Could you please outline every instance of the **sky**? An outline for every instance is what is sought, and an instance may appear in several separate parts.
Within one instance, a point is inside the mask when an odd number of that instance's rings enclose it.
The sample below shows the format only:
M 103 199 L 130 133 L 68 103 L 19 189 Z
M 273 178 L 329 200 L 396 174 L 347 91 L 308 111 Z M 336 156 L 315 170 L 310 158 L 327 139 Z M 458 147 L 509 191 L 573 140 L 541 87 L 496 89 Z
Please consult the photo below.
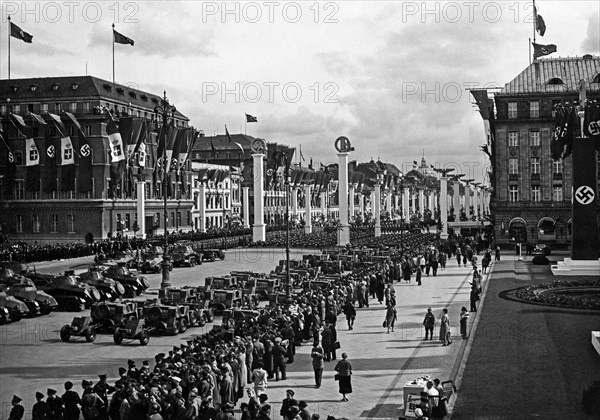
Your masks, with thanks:
M 11 78 L 86 75 L 112 80 L 112 27 L 135 41 L 135 46 L 115 44 L 116 82 L 159 95 L 166 89 L 168 97 L 195 127 L 208 135 L 224 133 L 226 123 L 230 133 L 243 133 L 302 148 L 303 157 L 326 164 L 338 161 L 333 141 L 341 135 L 348 137 L 355 149 L 349 160 L 366 161 L 372 159 L 393 163 L 406 173 L 425 154 L 428 164 L 457 168 L 457 172 L 483 182 L 489 164 L 479 148 L 485 139 L 482 121 L 467 88 L 505 85 L 529 65 L 529 38 L 533 38 L 532 3 L 523 1 L 459 1 L 455 2 L 419 1 L 274 1 L 237 2 L 189 1 L 88 2 L 82 1 L 35 2 L 1 1 L 0 40 L 0 78 L 7 78 L 7 17 L 33 36 L 32 45 L 11 38 Z M 600 1 L 537 1 L 536 6 L 548 29 L 543 37 L 536 36 L 539 44 L 557 44 L 558 52 L 549 57 L 600 55 Z M 245 113 L 258 117 L 258 123 L 245 125 Z

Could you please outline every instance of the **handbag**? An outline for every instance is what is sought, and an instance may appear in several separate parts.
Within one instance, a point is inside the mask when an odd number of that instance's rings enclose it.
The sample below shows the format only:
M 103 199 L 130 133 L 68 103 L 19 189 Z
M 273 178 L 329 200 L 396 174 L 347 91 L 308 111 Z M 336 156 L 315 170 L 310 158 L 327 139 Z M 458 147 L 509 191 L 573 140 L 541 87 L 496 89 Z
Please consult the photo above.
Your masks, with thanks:
M 339 374 L 335 374 L 334 379 L 335 381 L 339 381 L 340 377 L 340 376 Z
M 333 347 L 335 349 L 340 349 L 341 345 L 340 345 L 339 341 L 335 341 L 337 342 L 334 342 Z
M 386 328 L 387 326 L 387 320 L 384 320 L 383 323 L 383 328 Z

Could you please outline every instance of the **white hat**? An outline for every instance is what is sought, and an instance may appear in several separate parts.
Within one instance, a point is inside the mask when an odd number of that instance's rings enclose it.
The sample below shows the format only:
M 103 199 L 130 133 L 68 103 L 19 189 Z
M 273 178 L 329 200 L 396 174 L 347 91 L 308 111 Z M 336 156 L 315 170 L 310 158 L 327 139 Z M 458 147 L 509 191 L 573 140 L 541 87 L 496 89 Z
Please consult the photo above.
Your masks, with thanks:
M 179 383 L 181 382 L 181 378 L 175 376 L 174 375 L 171 379 L 176 382 Z
M 423 411 L 419 408 L 415 408 L 414 412 L 415 416 L 419 417 L 423 416 Z

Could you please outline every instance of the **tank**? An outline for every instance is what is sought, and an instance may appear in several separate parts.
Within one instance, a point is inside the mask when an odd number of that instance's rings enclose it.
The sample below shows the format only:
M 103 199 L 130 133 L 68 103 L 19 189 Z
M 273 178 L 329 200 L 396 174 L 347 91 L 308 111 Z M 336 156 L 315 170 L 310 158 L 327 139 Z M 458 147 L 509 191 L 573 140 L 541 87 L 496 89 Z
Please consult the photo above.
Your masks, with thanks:
M 58 309 L 58 304 L 55 298 L 45 292 L 38 290 L 33 282 L 29 279 L 19 274 L 16 274 L 9 269 L 2 269 L 0 272 L 0 283 L 6 286 L 6 293 L 26 303 L 31 310 L 37 306 L 32 303 L 37 302 L 39 313 L 43 315 L 49 314 L 53 310 Z
M 81 282 L 94 287 L 99 290 L 102 295 L 102 300 L 106 300 L 113 301 L 124 296 L 126 292 L 125 287 L 120 282 L 104 276 L 97 268 L 91 268 L 86 272 L 80 274 L 79 278 Z
M 22 302 L 14 297 L 10 296 L 4 291 L 0 291 L 0 307 L 6 308 L 10 315 L 10 319 L 13 321 L 17 321 L 26 316 L 30 316 L 30 311 L 26 304 Z
M 94 287 L 80 282 L 76 276 L 67 271 L 67 275 L 57 276 L 46 274 L 34 274 L 31 278 L 38 289 L 46 292 L 54 297 L 57 301 L 61 310 L 74 311 L 79 311 L 89 307 L 95 302 L 101 301 L 102 297 L 101 293 Z
M 125 264 L 121 263 L 122 264 L 108 266 L 102 273 L 105 277 L 110 278 L 119 282 L 125 287 L 125 297 L 134 297 L 139 295 L 149 288 L 149 283 L 145 276 L 140 276 L 131 272 L 129 268 Z

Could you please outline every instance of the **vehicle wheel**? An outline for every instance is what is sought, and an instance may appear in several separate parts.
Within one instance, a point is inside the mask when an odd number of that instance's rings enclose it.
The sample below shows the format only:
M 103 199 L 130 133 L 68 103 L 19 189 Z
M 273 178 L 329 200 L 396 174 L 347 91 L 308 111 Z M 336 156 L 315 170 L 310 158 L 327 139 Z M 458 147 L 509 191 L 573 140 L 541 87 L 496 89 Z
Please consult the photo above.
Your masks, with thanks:
M 209 322 L 213 322 L 214 320 L 214 314 L 209 314 L 208 318 L 207 316 L 207 321 Z
M 71 334 L 70 331 L 69 326 L 66 325 L 62 327 L 60 331 L 60 337 L 63 342 L 68 342 L 70 338 Z
M 153 322 L 156 322 L 160 320 L 162 315 L 161 312 L 160 308 L 156 307 L 152 307 L 154 308 L 150 308 L 147 315 L 149 320 Z
M 180 325 L 179 329 L 179 333 L 183 333 L 187 331 L 188 325 L 188 320 L 184 318 L 180 320 L 179 325 Z
M 205 313 L 202 313 L 200 317 L 199 316 L 198 326 L 201 327 L 205 326 L 207 322 L 207 318 Z
M 210 260 L 212 262 L 214 262 L 216 259 L 213 255 Z
M 194 267 L 196 265 L 195 263 L 195 259 L 193 258 L 191 258 L 189 263 L 190 267 Z
M 179 320 L 175 320 L 173 326 L 173 333 L 170 335 L 177 335 L 179 332 L 181 328 L 181 326 Z
M 94 342 L 96 338 L 96 333 L 93 328 L 89 328 L 86 332 L 85 334 L 85 338 L 88 343 Z
M 20 321 L 22 318 L 22 314 L 20 311 L 16 310 L 15 309 L 11 315 L 11 319 L 16 322 L 16 321 Z
M 189 327 L 190 327 L 203 326 L 201 325 L 200 324 L 201 320 L 198 315 L 197 312 L 193 311 L 190 311 L 189 316 L 190 321 L 189 323 Z
M 140 278 L 140 282 L 142 285 L 144 290 L 148 289 L 150 287 L 150 283 L 148 281 L 145 277 L 141 277 L 143 278 Z
M 41 314 L 43 315 L 47 315 L 51 313 L 51 307 L 49 306 L 42 306 L 40 310 Z
M 145 346 L 148 344 L 150 339 L 148 334 L 146 331 L 142 331 L 139 336 L 140 345 Z
M 148 273 L 147 272 L 146 268 L 144 267 L 141 268 L 141 273 L 144 274 Z
M 122 343 L 123 339 L 123 335 L 118 331 L 115 331 L 113 335 L 113 339 L 114 343 L 118 345 Z
M 223 261 L 225 259 L 225 255 L 223 255 L 219 258 Z

